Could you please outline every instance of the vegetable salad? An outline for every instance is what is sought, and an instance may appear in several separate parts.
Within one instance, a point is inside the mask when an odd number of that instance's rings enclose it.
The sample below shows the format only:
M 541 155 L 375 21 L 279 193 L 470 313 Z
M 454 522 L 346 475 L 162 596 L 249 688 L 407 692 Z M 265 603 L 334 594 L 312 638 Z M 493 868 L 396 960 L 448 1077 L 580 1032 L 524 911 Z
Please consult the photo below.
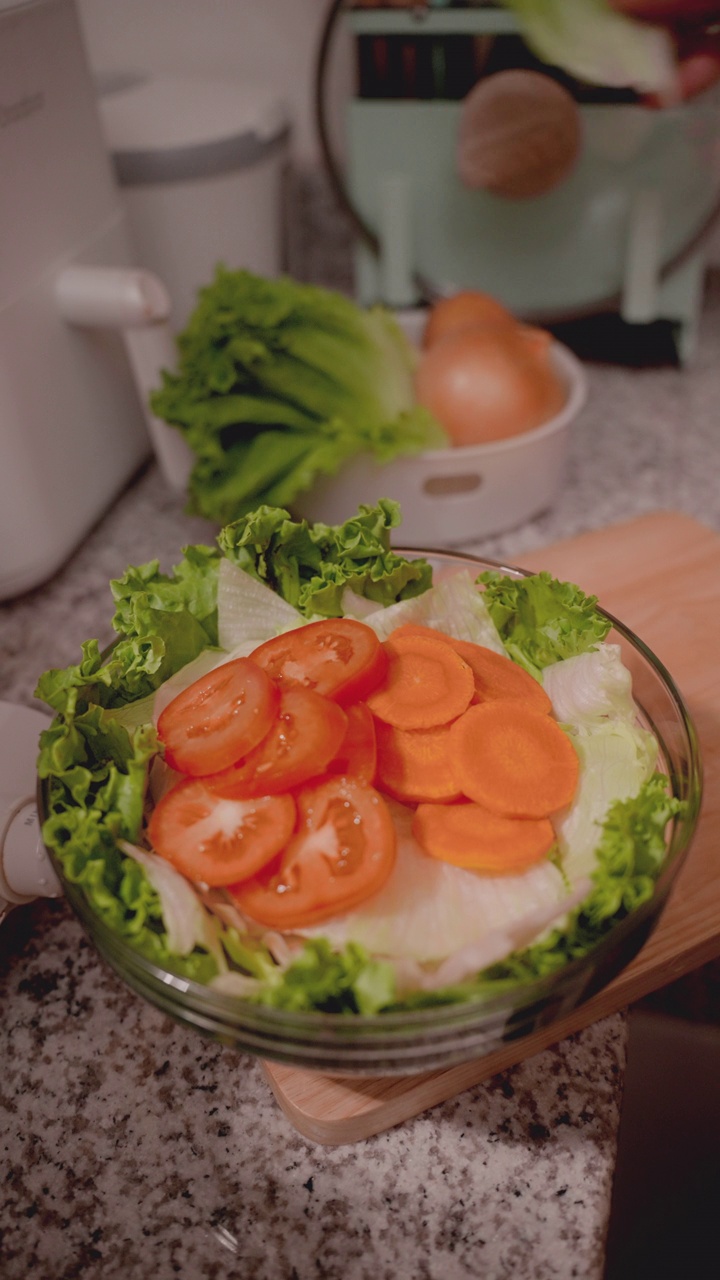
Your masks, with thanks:
M 131 946 L 162 967 L 225 991 L 280 1007 L 368 1013 L 423 1003 L 466 999 L 479 991 L 552 972 L 599 941 L 616 922 L 650 896 L 665 854 L 665 825 L 679 807 L 659 769 L 657 741 L 639 722 L 628 673 L 593 598 L 545 573 L 517 579 L 492 570 L 475 579 L 466 568 L 433 582 L 429 563 L 396 555 L 389 538 L 400 517 L 396 504 L 385 500 L 336 528 L 293 521 L 283 509 L 264 507 L 224 528 L 215 547 L 190 547 L 170 575 L 152 561 L 112 583 L 118 639 L 107 657 L 89 640 L 77 665 L 44 673 L 36 692 L 57 714 L 42 738 L 38 771 L 49 787 L 44 839 L 98 916 Z

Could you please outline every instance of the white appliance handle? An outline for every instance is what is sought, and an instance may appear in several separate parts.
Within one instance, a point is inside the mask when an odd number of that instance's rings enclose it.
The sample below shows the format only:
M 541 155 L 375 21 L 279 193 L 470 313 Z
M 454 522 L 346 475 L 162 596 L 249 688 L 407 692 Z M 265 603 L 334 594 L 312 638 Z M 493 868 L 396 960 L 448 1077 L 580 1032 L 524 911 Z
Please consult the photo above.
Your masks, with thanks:
M 42 712 L 0 701 L 0 844 L 0 922 L 13 906 L 21 905 L 40 897 L 54 898 L 61 895 L 62 889 L 42 842 L 35 798 L 36 763 L 40 733 L 50 725 L 49 717 Z
M 193 460 L 191 451 L 179 432 L 151 413 L 149 402 L 150 393 L 159 386 L 161 369 L 174 366 L 176 355 L 174 341 L 168 322 L 171 306 L 168 291 L 156 275 L 142 269 L 73 265 L 62 271 L 55 281 L 55 299 L 60 314 L 68 323 L 84 327 L 112 328 L 121 331 L 155 455 L 166 482 L 176 491 L 186 491 Z

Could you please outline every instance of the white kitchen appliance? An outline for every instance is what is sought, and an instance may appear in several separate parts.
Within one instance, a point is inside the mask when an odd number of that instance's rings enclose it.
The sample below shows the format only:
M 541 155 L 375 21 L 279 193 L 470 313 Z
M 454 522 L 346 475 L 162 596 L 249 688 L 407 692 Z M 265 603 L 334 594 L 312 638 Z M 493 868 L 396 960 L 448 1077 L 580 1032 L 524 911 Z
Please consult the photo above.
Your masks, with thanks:
M 98 77 L 100 119 L 128 216 L 140 264 L 160 276 L 170 295 L 172 331 L 184 329 L 197 300 L 198 290 L 212 280 L 218 261 L 266 276 L 277 276 L 282 271 L 284 246 L 283 205 L 290 126 L 288 110 L 269 87 L 237 77 L 132 73 Z
M 95 86 L 87 62 L 74 0 L 0 0 L 0 599 L 36 586 L 56 570 L 151 452 L 142 389 L 161 364 L 172 359 L 167 328 L 168 297 L 158 279 L 134 268 L 135 254 L 99 121 Z

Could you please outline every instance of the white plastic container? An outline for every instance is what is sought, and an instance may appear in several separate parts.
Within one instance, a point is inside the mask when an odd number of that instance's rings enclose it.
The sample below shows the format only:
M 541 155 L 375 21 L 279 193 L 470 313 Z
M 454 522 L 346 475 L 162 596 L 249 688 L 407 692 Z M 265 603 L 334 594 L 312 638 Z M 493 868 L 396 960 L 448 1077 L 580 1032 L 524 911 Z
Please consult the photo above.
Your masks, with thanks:
M 106 141 L 112 156 L 142 265 L 159 276 L 169 291 L 172 307 L 171 323 L 175 331 L 183 327 L 194 306 L 199 288 L 210 283 L 218 261 L 232 268 L 244 268 L 266 276 L 278 275 L 282 268 L 283 224 L 283 185 L 289 137 L 289 118 L 285 106 L 262 87 L 228 79 L 130 75 L 101 83 L 99 103 Z
M 145 421 L 121 335 L 113 328 L 70 324 L 59 308 L 56 287 L 62 274 L 79 267 L 134 268 L 134 253 L 126 213 L 112 174 L 97 112 L 95 92 L 73 0 L 41 0 L 23 4 L 0 0 L 0 175 L 0 458 L 0 600 L 37 586 L 56 570 L 100 517 L 151 451 Z
M 556 499 L 562 485 L 571 425 L 587 399 L 586 379 L 581 362 L 562 344 L 554 342 L 551 353 L 557 371 L 567 388 L 567 399 L 561 413 L 532 431 L 493 443 L 428 451 L 399 458 L 381 466 L 366 454 L 348 462 L 336 476 L 323 479 L 293 502 L 293 511 L 309 520 L 337 524 L 354 515 L 359 503 L 373 504 L 380 498 L 390 498 L 400 502 L 403 519 L 395 540 L 408 547 L 454 548 L 512 528 L 548 509 Z M 424 312 L 409 312 L 398 317 L 411 340 L 417 340 L 424 324 Z

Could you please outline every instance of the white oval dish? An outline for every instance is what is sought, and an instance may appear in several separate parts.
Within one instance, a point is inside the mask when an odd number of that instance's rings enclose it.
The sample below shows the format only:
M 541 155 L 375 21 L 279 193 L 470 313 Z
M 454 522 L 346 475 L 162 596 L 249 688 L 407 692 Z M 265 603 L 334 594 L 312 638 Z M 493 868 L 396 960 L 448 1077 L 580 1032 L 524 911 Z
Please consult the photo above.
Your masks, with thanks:
M 402 540 L 406 546 L 453 547 L 512 528 L 550 508 L 560 491 L 569 444 L 569 428 L 586 402 L 587 386 L 584 369 L 578 358 L 560 342 L 552 342 L 552 360 L 567 389 L 567 400 L 561 412 L 538 428 L 501 441 L 470 446 L 426 451 L 379 464 L 369 455 L 361 455 L 348 462 L 335 476 L 321 479 L 293 502 L 293 514 L 329 524 L 340 524 L 356 512 L 359 501 L 374 505 L 381 497 L 399 501 L 403 513 Z M 414 312 L 398 319 L 412 340 L 418 339 L 422 313 Z

